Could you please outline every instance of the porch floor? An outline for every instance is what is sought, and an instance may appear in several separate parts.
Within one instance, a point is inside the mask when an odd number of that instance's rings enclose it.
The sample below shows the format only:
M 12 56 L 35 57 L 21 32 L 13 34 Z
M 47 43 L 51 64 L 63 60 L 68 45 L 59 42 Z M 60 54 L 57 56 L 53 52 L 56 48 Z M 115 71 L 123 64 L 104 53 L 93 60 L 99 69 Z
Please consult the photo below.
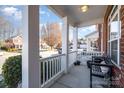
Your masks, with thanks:
M 82 58 L 81 61 L 81 65 L 79 66 L 72 66 L 69 71 L 68 74 L 65 74 L 56 81 L 51 87 L 52 88 L 89 88 L 90 86 L 90 70 L 87 68 L 86 63 L 87 59 L 90 59 L 86 57 L 84 58 Z
M 54 84 L 49 87 L 52 88 L 90 88 L 90 69 L 88 69 L 87 64 L 86 65 L 87 60 L 91 60 L 91 57 L 85 56 L 80 59 L 81 63 L 81 65 L 79 66 L 74 66 L 74 65 L 72 66 L 67 74 L 61 75 L 63 76 L 59 78 Z M 103 85 L 107 85 L 107 82 L 106 82 L 102 79 L 98 77 L 92 77 L 93 79 L 92 86 L 95 88 L 104 88 Z
M 59 79 L 50 87 L 53 88 L 86 88 L 90 87 L 90 79 L 89 68 L 88 70 L 86 66 L 80 65 L 82 66 L 73 66 L 68 73 L 68 74 L 63 75 L 60 79 Z

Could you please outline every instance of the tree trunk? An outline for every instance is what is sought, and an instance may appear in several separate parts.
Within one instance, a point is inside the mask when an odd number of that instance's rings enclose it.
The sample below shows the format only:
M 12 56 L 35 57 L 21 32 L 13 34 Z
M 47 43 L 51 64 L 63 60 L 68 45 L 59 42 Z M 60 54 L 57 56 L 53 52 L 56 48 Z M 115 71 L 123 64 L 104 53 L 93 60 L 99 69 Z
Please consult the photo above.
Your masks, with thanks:
M 51 45 L 51 50 L 53 50 L 53 47 Z

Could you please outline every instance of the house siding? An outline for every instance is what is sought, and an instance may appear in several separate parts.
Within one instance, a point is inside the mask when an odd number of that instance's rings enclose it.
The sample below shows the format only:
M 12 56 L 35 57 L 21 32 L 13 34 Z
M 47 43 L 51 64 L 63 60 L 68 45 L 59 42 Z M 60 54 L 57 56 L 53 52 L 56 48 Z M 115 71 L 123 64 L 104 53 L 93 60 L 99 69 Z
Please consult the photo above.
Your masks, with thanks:
M 116 86 L 113 87 L 124 87 L 124 5 L 122 5 L 120 10 L 120 14 L 121 26 L 121 32 L 120 47 L 120 68 L 116 66 L 115 65 L 112 71 L 113 71 L 113 79 L 112 77 L 113 81 L 112 83 Z M 108 22 L 107 24 L 108 17 L 111 11 L 112 7 L 113 6 L 108 6 L 111 8 L 107 9 L 106 13 L 107 12 L 104 18 L 103 31 L 103 41 L 104 45 L 103 43 L 103 49 L 106 54 L 109 50 L 107 46 L 108 42 L 107 44 L 108 37 L 108 33 L 107 33 L 109 30 L 107 26 Z
M 124 6 L 122 4 L 120 12 L 121 24 L 121 33 L 120 46 L 121 54 L 120 52 L 121 56 L 121 64 L 124 64 Z
M 121 69 L 118 73 L 122 74 L 121 75 L 121 79 L 120 80 L 121 84 L 120 82 L 121 87 L 124 87 L 124 5 L 122 5 L 121 8 L 120 12 L 121 26 L 121 33 L 120 46 L 120 61 Z
M 120 10 L 120 14 L 121 26 L 121 33 L 120 46 L 120 69 L 116 67 L 115 66 L 113 70 L 115 82 L 113 83 L 115 83 L 117 87 L 124 87 L 124 6 L 122 5 Z M 116 81 L 116 79 L 117 79 L 117 80 Z

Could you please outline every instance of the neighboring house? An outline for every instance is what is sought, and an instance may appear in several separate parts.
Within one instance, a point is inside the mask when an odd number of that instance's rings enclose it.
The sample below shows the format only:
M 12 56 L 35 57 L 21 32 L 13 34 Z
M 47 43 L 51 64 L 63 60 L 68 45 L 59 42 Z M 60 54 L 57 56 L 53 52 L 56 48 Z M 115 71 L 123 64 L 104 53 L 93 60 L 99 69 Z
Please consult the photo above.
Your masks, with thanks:
M 45 49 L 49 49 L 51 47 L 49 46 L 41 39 L 40 38 L 40 42 L 39 46 L 40 50 Z
M 10 48 L 22 49 L 22 44 L 23 44 L 22 40 L 22 36 L 21 35 L 17 35 L 19 36 L 15 36 L 10 38 L 6 40 L 5 41 L 5 46 L 9 47 Z M 39 48 L 41 49 L 39 50 L 44 49 L 49 49 L 51 47 L 49 46 L 41 39 L 38 41 L 40 41 L 39 45 L 40 44 Z
M 83 51 L 87 51 L 87 45 L 85 44 L 80 44 L 80 47 Z
M 9 48 L 11 48 L 22 49 L 22 36 L 20 35 L 16 36 L 10 38 L 6 40 L 5 39 L 4 45 Z
M 12 38 L 14 45 L 16 49 L 22 49 L 22 36 L 20 35 Z
M 7 39 L 6 41 L 5 39 L 4 46 L 7 48 L 14 48 L 15 47 L 12 39 Z
M 87 51 L 97 51 L 98 49 L 98 42 L 99 32 L 98 31 L 94 31 L 90 33 L 85 36 L 86 40 L 87 47 Z
M 87 51 L 87 48 L 86 39 L 82 38 L 83 39 L 79 39 L 78 42 L 78 49 L 82 49 L 83 51 Z

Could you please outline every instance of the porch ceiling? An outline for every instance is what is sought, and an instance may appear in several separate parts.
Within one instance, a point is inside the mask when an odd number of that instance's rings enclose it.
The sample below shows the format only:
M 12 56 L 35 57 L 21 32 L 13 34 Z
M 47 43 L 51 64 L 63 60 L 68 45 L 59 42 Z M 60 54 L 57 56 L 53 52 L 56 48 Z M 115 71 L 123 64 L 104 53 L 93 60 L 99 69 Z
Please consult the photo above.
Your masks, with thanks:
M 80 27 L 94 24 L 102 23 L 103 21 L 104 16 L 107 8 L 107 5 L 89 5 L 89 7 L 88 11 L 84 13 L 83 12 L 82 13 L 80 9 L 81 5 L 50 5 L 49 7 L 56 12 L 59 16 L 63 17 L 68 16 L 69 22 L 71 25 Z

